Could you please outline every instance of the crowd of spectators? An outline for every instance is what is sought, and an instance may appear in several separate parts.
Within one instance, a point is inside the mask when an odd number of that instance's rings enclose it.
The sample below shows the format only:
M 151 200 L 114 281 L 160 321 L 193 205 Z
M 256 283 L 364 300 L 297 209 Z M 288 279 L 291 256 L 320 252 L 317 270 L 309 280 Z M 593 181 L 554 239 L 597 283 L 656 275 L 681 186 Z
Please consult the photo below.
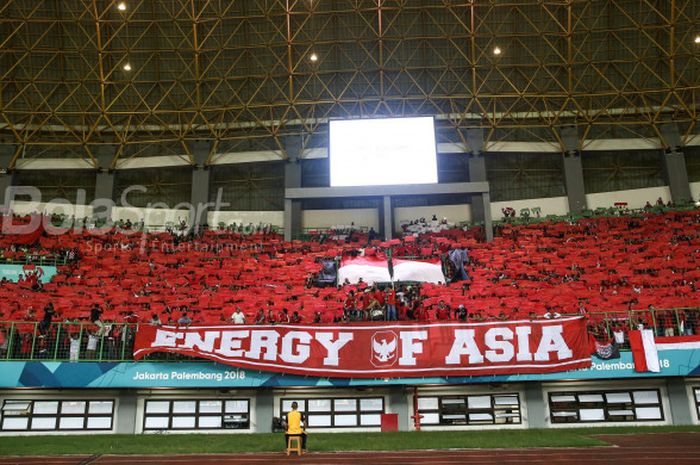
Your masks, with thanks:
M 447 218 L 438 219 L 437 215 L 434 215 L 428 220 L 424 217 L 402 223 L 401 227 L 404 234 L 415 235 L 430 233 L 438 233 L 455 227 L 455 225 L 448 222 Z
M 556 318 L 562 315 L 589 314 L 593 333 L 622 332 L 637 324 L 655 328 L 660 335 L 693 333 L 697 327 L 697 311 L 646 311 L 700 306 L 698 253 L 700 249 L 700 210 L 585 219 L 574 222 L 545 222 L 519 226 L 505 224 L 492 244 L 480 241 L 478 230 L 448 229 L 409 235 L 387 243 L 364 236 L 362 242 L 330 237 L 323 241 L 287 242 L 267 229 L 244 235 L 232 230 L 207 230 L 188 238 L 165 233 L 115 233 L 98 235 L 82 232 L 54 236 L 42 235 L 29 245 L 15 246 L 12 236 L 0 236 L 5 256 L 21 251 L 27 256 L 52 255 L 70 257 L 50 282 L 43 282 L 40 267 L 27 269 L 19 282 L 0 281 L 0 321 L 35 322 L 39 324 L 14 325 L 21 341 L 38 335 L 46 340 L 47 347 L 58 338 L 76 339 L 87 349 L 92 337 L 114 341 L 102 350 L 117 350 L 132 333 L 123 329 L 138 323 L 178 325 L 209 324 L 279 324 L 411 320 L 501 321 L 524 318 Z M 348 284 L 318 288 L 310 277 L 320 269 L 319 261 L 354 255 L 380 255 L 390 248 L 394 257 L 444 258 L 454 249 L 469 251 L 465 267 L 467 279 L 453 282 L 449 271 L 445 283 Z M 51 335 L 51 324 L 57 321 L 82 330 L 79 336 L 69 331 Z M 29 349 L 23 342 L 14 350 Z M 6 339 L 7 326 L 0 340 Z

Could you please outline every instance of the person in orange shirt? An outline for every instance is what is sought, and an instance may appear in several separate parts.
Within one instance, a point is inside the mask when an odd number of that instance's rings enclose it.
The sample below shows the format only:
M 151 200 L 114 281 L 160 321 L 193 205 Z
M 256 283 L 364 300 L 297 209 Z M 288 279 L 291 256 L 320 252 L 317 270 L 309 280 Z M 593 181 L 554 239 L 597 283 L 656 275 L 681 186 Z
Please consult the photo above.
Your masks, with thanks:
M 286 419 L 287 427 L 285 435 L 285 448 L 287 447 L 289 436 L 296 436 L 301 437 L 302 447 L 303 451 L 306 452 L 306 441 L 307 435 L 302 426 L 305 421 L 303 414 L 298 411 L 298 402 L 292 402 L 292 410 L 286 414 Z

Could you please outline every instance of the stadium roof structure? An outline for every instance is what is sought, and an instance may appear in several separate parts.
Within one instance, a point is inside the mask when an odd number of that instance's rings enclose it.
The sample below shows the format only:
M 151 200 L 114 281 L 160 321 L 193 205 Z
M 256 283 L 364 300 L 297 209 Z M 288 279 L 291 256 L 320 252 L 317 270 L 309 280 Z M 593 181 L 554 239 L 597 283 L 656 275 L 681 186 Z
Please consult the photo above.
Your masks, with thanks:
M 208 163 L 225 153 L 234 162 L 239 154 L 266 153 L 285 159 L 285 135 L 303 135 L 305 150 L 325 147 L 325 126 L 329 118 L 435 115 L 438 125 L 438 142 L 468 148 L 467 129 L 484 128 L 486 145 L 521 141 L 536 142 L 557 152 L 564 149 L 559 127 L 577 125 L 579 140 L 656 138 L 665 147 L 661 124 L 674 121 L 683 141 L 700 140 L 697 107 L 700 100 L 700 4 L 693 0 L 126 0 L 5 0 L 0 6 L 0 142 L 11 155 L 10 169 L 18 158 L 77 158 L 97 167 L 100 146 L 113 147 L 112 168 L 122 159 L 171 155 L 193 164 L 191 141 L 211 141 Z

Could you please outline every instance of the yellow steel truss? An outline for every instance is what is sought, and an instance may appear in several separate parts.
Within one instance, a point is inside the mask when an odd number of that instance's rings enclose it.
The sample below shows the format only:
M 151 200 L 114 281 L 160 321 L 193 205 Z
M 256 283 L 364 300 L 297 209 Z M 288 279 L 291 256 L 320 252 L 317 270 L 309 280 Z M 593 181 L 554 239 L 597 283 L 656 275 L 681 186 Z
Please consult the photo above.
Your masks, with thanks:
M 416 115 L 435 115 L 440 122 L 440 140 L 466 143 L 465 128 L 486 127 L 487 141 L 526 140 L 561 142 L 556 127 L 567 124 L 579 124 L 581 138 L 622 137 L 662 137 L 657 124 L 676 120 L 685 137 L 699 133 L 697 108 L 700 86 L 700 46 L 693 40 L 700 31 L 700 0 L 126 0 L 126 11 L 119 11 L 116 0 L 6 0 L 0 4 L 0 143 L 11 144 L 16 157 L 82 157 L 96 164 L 99 144 L 116 145 L 115 159 L 157 153 L 181 153 L 190 157 L 189 140 L 212 140 L 212 151 L 284 150 L 283 135 L 304 133 L 307 147 L 313 145 L 328 118 Z

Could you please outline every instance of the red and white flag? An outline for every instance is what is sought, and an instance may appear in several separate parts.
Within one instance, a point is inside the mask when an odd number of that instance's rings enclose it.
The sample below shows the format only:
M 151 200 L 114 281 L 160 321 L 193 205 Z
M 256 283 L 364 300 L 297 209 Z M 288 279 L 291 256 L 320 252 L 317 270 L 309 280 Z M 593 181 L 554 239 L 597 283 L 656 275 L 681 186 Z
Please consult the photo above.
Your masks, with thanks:
M 343 283 L 346 279 L 352 284 L 357 284 L 361 278 L 365 283 L 372 284 L 376 282 L 391 282 L 392 279 L 386 257 L 356 257 L 343 260 L 338 270 L 338 282 Z M 425 261 L 393 259 L 393 281 L 407 281 L 437 283 L 445 281 L 440 260 Z
M 658 351 L 671 350 L 693 350 L 700 349 L 700 335 L 694 335 L 692 336 L 660 337 L 655 339 L 656 347 Z
M 440 260 L 425 261 L 411 260 L 407 260 L 393 259 L 394 281 L 405 281 L 426 282 L 436 284 L 445 280 Z
M 372 284 L 376 282 L 390 282 L 391 279 L 386 258 L 370 257 L 357 257 L 343 260 L 338 270 L 338 283 L 341 284 L 347 279 L 351 284 L 357 284 L 361 278 L 365 283 Z
M 647 329 L 642 330 L 629 331 L 629 338 L 636 372 L 660 372 L 660 366 L 658 353 L 653 330 Z

